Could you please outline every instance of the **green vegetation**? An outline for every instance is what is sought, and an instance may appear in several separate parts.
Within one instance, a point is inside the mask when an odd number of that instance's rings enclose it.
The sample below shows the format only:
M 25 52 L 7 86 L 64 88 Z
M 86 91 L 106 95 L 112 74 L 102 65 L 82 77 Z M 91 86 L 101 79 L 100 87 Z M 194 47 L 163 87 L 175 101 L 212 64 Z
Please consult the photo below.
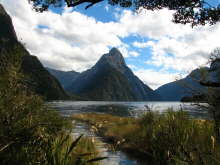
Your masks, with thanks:
M 33 91 L 37 94 L 44 97 L 45 100 L 57 100 L 74 99 L 74 97 L 69 97 L 63 89 L 55 77 L 52 76 L 43 66 L 40 62 L 37 57 L 30 55 L 30 54 L 26 49 L 18 40 L 10 17 L 5 10 L 1 4 L 0 5 L 0 22 L 1 26 L 0 33 L 0 52 L 1 60 L 8 60 L 11 58 L 16 58 L 13 56 L 17 56 L 17 60 L 21 61 L 21 63 L 19 67 L 21 68 L 22 72 L 25 76 L 26 81 L 28 81 L 28 83 L 26 83 L 26 87 Z M 0 67 L 6 68 L 4 67 L 1 62 Z M 20 56 L 18 58 L 18 54 L 19 52 Z M 16 49 L 16 53 L 15 51 L 14 49 Z
M 3 52 L 0 56 L 0 135 L 0 164 L 5 165 L 12 164 L 33 165 L 31 164 L 52 165 L 63 165 L 76 164 L 80 165 L 85 164 L 95 164 L 94 162 L 104 158 L 98 158 L 95 146 L 91 140 L 80 137 L 74 140 L 75 139 L 71 136 L 72 123 L 70 119 L 60 116 L 57 112 L 50 109 L 45 105 L 43 100 L 39 96 L 35 94 L 27 87 L 28 81 L 21 71 L 21 58 L 23 55 L 21 51 L 20 52 L 18 47 L 10 51 L 14 54 L 11 57 L 10 52 Z
M 85 122 L 91 125 L 91 128 L 99 134 L 104 137 L 112 143 L 115 149 L 119 149 L 134 153 L 143 159 L 153 164 L 188 164 L 196 165 L 200 164 L 209 165 L 214 164 L 212 165 L 220 164 L 220 146 L 216 141 L 214 130 L 214 126 L 212 121 L 198 120 L 190 119 L 188 115 L 183 111 L 173 112 L 172 110 L 168 110 L 166 114 L 160 114 L 156 112 L 147 112 L 143 117 L 135 119 L 136 118 L 126 118 L 103 114 L 97 114 L 93 113 L 74 115 L 73 119 Z
M 93 143 L 91 139 L 87 138 L 82 138 L 82 135 L 79 137 L 74 141 L 70 135 L 63 134 L 55 138 L 49 140 L 47 144 L 48 144 L 46 152 L 47 158 L 47 162 L 46 160 L 45 164 L 52 165 L 83 165 L 87 164 L 94 165 L 98 165 L 98 161 L 106 158 L 104 157 L 98 157 L 98 153 L 96 150 L 95 144 Z

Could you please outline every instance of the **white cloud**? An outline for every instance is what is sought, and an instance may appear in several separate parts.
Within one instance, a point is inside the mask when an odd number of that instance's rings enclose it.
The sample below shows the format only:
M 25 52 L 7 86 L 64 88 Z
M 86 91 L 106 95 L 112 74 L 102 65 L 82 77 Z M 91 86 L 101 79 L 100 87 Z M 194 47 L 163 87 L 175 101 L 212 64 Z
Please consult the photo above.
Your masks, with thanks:
M 173 12 L 166 9 L 162 10 L 156 11 L 152 11 L 142 10 L 142 12 L 138 13 L 133 13 L 132 11 L 124 10 L 119 20 L 122 25 L 123 25 L 127 32 L 140 35 L 140 36 L 145 37 L 152 39 L 160 39 L 165 36 L 169 36 L 172 37 L 177 38 L 182 35 L 188 33 L 189 27 L 190 26 L 184 25 L 175 24 L 171 22 Z
M 175 24 L 171 22 L 172 18 L 172 12 L 165 9 L 156 12 L 148 11 L 143 12 L 139 14 L 135 14 L 129 11 L 125 11 L 121 17 L 120 22 L 129 30 L 124 30 L 131 33 L 147 38 L 147 42 L 138 42 L 136 41 L 132 43 L 133 46 L 139 48 L 151 48 L 152 52 L 152 58 L 147 60 L 145 64 L 151 64 L 162 67 L 177 70 L 181 72 L 189 71 L 198 67 L 206 64 L 209 54 L 213 49 L 220 46 L 220 38 L 216 36 L 220 36 L 220 23 L 212 26 L 200 26 L 192 28 L 188 25 Z
M 106 3 L 105 7 L 104 7 L 107 12 L 109 12 L 109 5 L 107 4 Z
M 109 47 L 118 47 L 124 57 L 129 57 L 133 56 L 138 58 L 139 53 L 133 50 L 129 52 L 130 45 L 122 42 L 121 38 L 128 37 L 132 35 L 138 36 L 145 39 L 147 42 L 133 42 L 132 45 L 138 48 L 151 48 L 152 52 L 152 58 L 145 61 L 146 65 L 149 64 L 162 67 L 164 69 L 173 69 L 182 72 L 191 70 L 205 63 L 211 50 L 218 46 L 220 42 L 220 25 L 197 27 L 193 29 L 187 25 L 175 24 L 171 22 L 173 12 L 165 9 L 153 12 L 144 10 L 140 13 L 134 13 L 127 10 L 123 10 L 115 7 L 114 12 L 117 22 L 109 22 L 105 23 L 72 10 L 72 8 L 65 8 L 61 15 L 50 12 L 39 13 L 33 12 L 27 0 L 5 0 L 0 1 L 12 17 L 15 28 L 19 39 L 26 44 L 26 46 L 31 53 L 39 57 L 43 64 L 47 66 L 63 70 L 71 70 L 82 71 L 92 66 L 99 59 L 101 55 L 109 51 Z M 173 74 L 151 70 L 140 70 L 135 72 L 139 76 L 147 83 L 150 83 L 154 88 L 161 84 L 172 81 Z M 39 24 L 48 27 L 48 29 L 38 29 Z M 156 77 L 154 80 L 151 76 Z
M 124 58 L 130 57 L 129 56 L 129 50 L 128 52 L 129 45 L 125 44 L 120 45 L 122 46 L 117 47 L 122 54 Z
M 135 75 L 137 75 L 142 81 L 153 89 L 155 89 L 162 85 L 176 80 L 177 78 L 178 80 L 179 74 L 175 73 L 171 73 L 164 71 L 157 71 L 150 69 L 141 69 L 139 70 L 134 71 Z
M 118 36 L 124 34 L 116 30 L 118 27 L 118 23 L 109 22 L 105 23 L 97 21 L 92 17 L 89 17 L 78 12 L 72 11 L 66 7 L 64 11 L 61 15 L 51 12 L 37 13 L 33 11 L 27 1 L 19 0 L 16 1 L 12 0 L 3 0 L 2 3 L 11 16 L 19 39 L 24 42 L 28 50 L 33 54 L 39 57 L 43 64 L 50 67 L 55 67 L 62 70 L 68 70 L 73 69 L 79 71 L 87 69 L 93 65 L 99 59 L 101 55 L 108 52 L 110 47 L 123 47 L 124 51 L 126 51 L 124 45 Z M 38 29 L 39 24 L 48 27 L 48 29 Z
M 138 52 L 134 51 L 130 51 L 129 54 L 134 57 L 138 57 L 140 54 Z
M 132 43 L 133 46 L 139 48 L 145 48 L 149 46 L 149 44 L 145 42 L 138 42 L 136 41 Z

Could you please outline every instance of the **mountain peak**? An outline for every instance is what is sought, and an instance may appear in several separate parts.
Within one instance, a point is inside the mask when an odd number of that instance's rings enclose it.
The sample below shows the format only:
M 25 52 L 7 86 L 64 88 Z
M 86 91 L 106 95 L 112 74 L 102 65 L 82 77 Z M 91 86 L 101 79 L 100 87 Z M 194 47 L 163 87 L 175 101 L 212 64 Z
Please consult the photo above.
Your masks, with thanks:
M 112 48 L 109 52 L 109 53 L 103 55 L 100 59 L 97 64 L 100 65 L 104 65 L 108 64 L 112 66 L 116 69 L 120 71 L 122 71 L 122 69 L 126 66 L 125 61 L 120 51 L 116 48 Z
M 114 46 L 109 52 L 110 55 L 118 55 L 122 56 L 121 52 L 116 48 Z
M 112 48 L 109 52 L 109 53 L 104 55 L 106 59 L 107 58 L 110 62 L 114 63 L 123 64 L 125 64 L 125 62 L 123 56 L 120 51 L 116 48 Z

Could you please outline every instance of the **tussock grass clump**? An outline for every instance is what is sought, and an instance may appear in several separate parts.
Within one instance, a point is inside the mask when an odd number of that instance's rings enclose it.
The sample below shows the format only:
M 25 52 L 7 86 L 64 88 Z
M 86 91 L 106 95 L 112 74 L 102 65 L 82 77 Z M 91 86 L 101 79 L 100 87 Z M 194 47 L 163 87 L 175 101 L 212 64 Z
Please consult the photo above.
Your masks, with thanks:
M 129 151 L 136 155 L 141 155 L 141 158 L 153 164 L 196 164 L 212 165 L 220 164 L 220 145 L 216 141 L 214 130 L 213 122 L 206 120 L 199 120 L 191 119 L 186 112 L 181 111 L 175 112 L 170 109 L 164 114 L 161 114 L 157 112 L 148 112 L 138 119 L 132 118 L 124 118 L 115 116 L 98 114 L 87 114 L 75 115 L 73 118 L 77 120 L 84 121 L 90 124 L 92 128 L 107 139 L 110 138 L 113 145 L 120 149 Z
M 99 155 L 94 142 L 89 138 L 86 138 L 82 136 L 82 135 L 75 139 L 73 139 L 73 137 L 68 134 L 62 134 L 50 140 L 49 139 L 48 143 L 46 155 L 45 164 L 50 165 L 68 165 L 72 164 L 77 165 L 83 165 L 88 164 L 92 165 L 96 165 L 100 164 L 96 161 L 104 159 L 106 158 L 102 157 L 98 157 Z
M 33 165 L 37 164 L 44 165 L 65 165 L 74 164 L 79 165 L 90 164 L 102 159 L 94 156 L 96 156 L 96 151 L 95 146 L 90 139 L 80 137 L 74 140 L 71 136 L 71 130 L 72 123 L 70 119 L 61 116 L 55 111 L 47 107 L 41 97 L 37 95 L 27 87 L 28 79 L 22 74 L 20 65 L 21 65 L 20 57 L 23 55 L 18 52 L 13 50 L 11 58 L 5 58 L 1 53 L 0 58 L 0 136 L 0 165 Z

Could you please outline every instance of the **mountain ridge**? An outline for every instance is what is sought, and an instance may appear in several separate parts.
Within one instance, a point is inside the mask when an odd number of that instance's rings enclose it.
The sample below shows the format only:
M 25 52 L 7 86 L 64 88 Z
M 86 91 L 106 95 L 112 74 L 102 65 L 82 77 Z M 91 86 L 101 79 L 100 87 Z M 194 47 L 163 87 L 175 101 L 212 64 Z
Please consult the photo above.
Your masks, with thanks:
M 80 73 L 79 72 L 71 71 L 62 71 L 55 69 L 51 69 L 53 68 L 46 67 L 46 68 L 51 74 L 57 78 L 64 89 L 70 85 L 77 77 Z
M 12 56 L 16 56 L 17 54 L 18 53 L 22 55 L 19 60 L 21 60 L 21 70 L 29 81 L 27 85 L 30 89 L 34 91 L 38 94 L 42 96 L 47 100 L 51 100 L 66 99 L 70 98 L 62 88 L 57 79 L 53 76 L 45 69 L 36 56 L 32 56 L 18 40 L 16 34 L 12 21 L 10 17 L 7 13 L 2 5 L 0 3 L 0 22 L 1 26 L 0 31 L 0 55 L 2 58 L 6 55 L 8 59 Z M 19 48 L 19 52 L 15 51 Z
M 161 96 L 161 101 L 180 101 L 185 97 L 191 97 L 195 96 L 204 95 L 207 91 L 206 87 L 205 87 L 200 84 L 200 80 L 202 79 L 202 70 L 207 71 L 208 71 L 208 68 L 206 67 L 194 70 L 188 75 L 184 78 L 165 84 L 156 89 L 155 92 Z
M 95 65 L 89 69 L 77 75 L 72 83 L 69 87 L 65 86 L 65 90 L 68 92 L 75 93 L 82 96 L 86 97 L 86 94 L 90 95 L 90 98 L 96 100 L 106 100 L 110 101 L 112 100 L 116 101 L 116 97 L 109 90 L 114 87 L 114 90 L 118 86 L 120 86 L 119 91 L 122 90 L 121 92 L 124 93 L 120 96 L 115 90 L 115 95 L 118 95 L 118 100 L 123 101 L 144 101 L 148 100 L 150 101 L 154 100 L 158 100 L 158 95 L 154 93 L 152 89 L 146 85 L 136 76 L 135 76 L 131 70 L 126 64 L 123 56 L 117 48 L 112 48 L 109 52 L 101 56 L 101 58 L 97 61 Z M 103 91 L 109 91 L 109 95 L 106 92 L 103 92 L 106 94 L 99 94 L 107 98 L 98 97 L 92 98 L 91 91 L 95 96 L 95 89 L 99 90 L 99 93 L 102 93 Z M 94 83 L 95 81 L 102 82 L 108 84 L 108 86 L 103 86 L 102 90 Z M 115 83 L 111 82 L 110 76 L 114 77 Z M 62 82 L 64 80 L 59 79 L 57 75 L 56 75 L 51 72 L 55 76 Z M 120 82 L 125 85 L 124 87 L 118 84 Z M 126 96 L 124 88 L 128 91 L 127 96 Z M 102 77 L 106 77 L 106 81 L 103 80 Z M 63 72 L 64 75 L 67 72 Z M 111 97 L 109 96 L 110 94 L 111 93 Z

